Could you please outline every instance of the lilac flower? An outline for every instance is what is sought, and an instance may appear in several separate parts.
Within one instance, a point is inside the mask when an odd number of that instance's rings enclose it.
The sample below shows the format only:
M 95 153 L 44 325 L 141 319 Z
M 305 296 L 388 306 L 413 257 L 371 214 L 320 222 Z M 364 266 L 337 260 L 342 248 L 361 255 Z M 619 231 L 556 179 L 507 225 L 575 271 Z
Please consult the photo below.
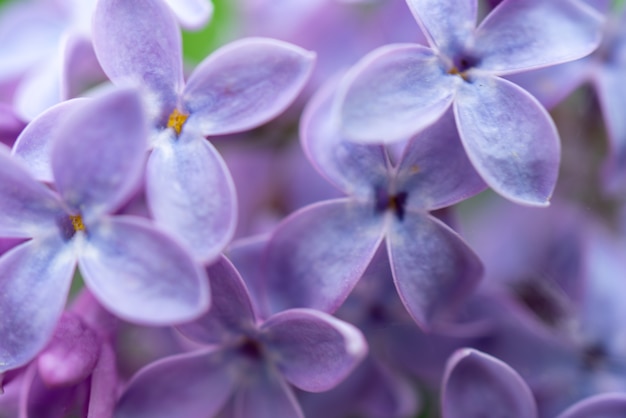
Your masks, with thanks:
M 63 310 L 74 271 L 77 263 L 87 286 L 101 303 L 114 314 L 132 321 L 154 324 L 168 324 L 190 320 L 207 308 L 209 297 L 204 275 L 189 256 L 176 242 L 143 219 L 127 216 L 111 216 L 134 193 L 142 174 L 146 145 L 146 124 L 140 101 L 135 92 L 125 90 L 115 92 L 87 103 L 63 123 L 53 144 L 51 162 L 56 192 L 35 181 L 21 164 L 10 156 L 4 149 L 0 149 L 0 236 L 31 239 L 11 249 L 0 258 L 0 336 L 0 373 L 27 363 L 48 341 Z
M 185 84 L 183 80 L 180 33 L 169 10 L 159 2 L 148 1 L 100 0 L 97 6 L 94 19 L 94 46 L 102 67 L 114 83 L 132 83 L 143 86 L 147 93 L 155 130 L 155 139 L 147 168 L 146 191 L 149 208 L 156 222 L 186 243 L 198 261 L 208 262 L 215 258 L 231 239 L 235 228 L 236 200 L 232 180 L 220 155 L 203 137 L 245 131 L 266 122 L 284 110 L 300 91 L 311 72 L 314 55 L 290 44 L 268 39 L 247 39 L 232 43 L 215 52 L 198 65 Z
M 364 338 L 356 328 L 326 314 L 307 309 L 293 309 L 276 314 L 263 321 L 259 321 L 250 300 L 246 286 L 233 266 L 224 258 L 207 268 L 214 302 L 208 313 L 194 322 L 179 326 L 180 332 L 198 343 L 207 346 L 192 352 L 163 359 L 146 367 L 131 380 L 116 409 L 116 418 L 129 417 L 214 417 L 232 396 L 236 418 L 278 418 L 303 417 L 288 382 L 301 389 L 316 392 L 330 389 L 344 379 L 365 355 L 367 350 Z
M 600 18 L 594 10 L 576 0 L 505 0 L 475 29 L 476 1 L 430 1 L 406 0 L 428 39 L 431 48 L 409 44 L 388 45 L 374 51 L 361 60 L 347 75 L 338 95 L 336 106 L 342 129 L 347 138 L 364 143 L 390 142 L 408 138 L 437 120 L 452 106 L 463 145 L 473 165 L 490 187 L 507 198 L 520 203 L 543 206 L 547 205 L 557 178 L 560 150 L 557 130 L 545 110 L 529 93 L 499 76 L 573 60 L 588 54 L 599 44 Z
M 268 245 L 267 276 L 268 295 L 273 309 L 304 306 L 332 312 L 341 305 L 364 272 L 381 243 L 385 239 L 397 291 L 407 309 L 420 326 L 426 327 L 430 322 L 449 314 L 472 289 L 482 274 L 481 263 L 472 251 L 454 231 L 427 212 L 451 205 L 482 190 L 485 185 L 474 171 L 458 144 L 459 138 L 451 127 L 453 117 L 449 114 L 409 143 L 401 160 L 396 166 L 391 166 L 383 146 L 358 145 L 344 140 L 333 128 L 330 106 L 333 98 L 329 87 L 319 93 L 310 103 L 303 116 L 301 136 L 306 153 L 319 172 L 350 197 L 310 205 L 294 213 L 278 226 Z

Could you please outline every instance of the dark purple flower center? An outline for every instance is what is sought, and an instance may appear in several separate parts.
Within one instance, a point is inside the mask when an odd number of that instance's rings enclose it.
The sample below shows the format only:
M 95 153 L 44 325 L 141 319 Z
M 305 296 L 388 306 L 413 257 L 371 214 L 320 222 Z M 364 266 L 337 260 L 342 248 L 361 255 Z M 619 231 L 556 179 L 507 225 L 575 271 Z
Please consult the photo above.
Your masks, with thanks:
M 587 370 L 596 370 L 606 363 L 607 358 L 608 354 L 605 348 L 602 344 L 598 343 L 594 343 L 588 345 L 583 349 L 582 356 L 583 367 Z
M 390 194 L 388 190 L 384 188 L 376 188 L 376 204 L 375 209 L 378 214 L 383 212 L 390 211 L 401 221 L 404 219 L 406 201 L 408 196 L 406 192 L 401 192 L 393 194 Z
M 452 63 L 452 67 L 448 70 L 448 74 L 460 76 L 464 81 L 469 81 L 468 71 L 475 67 L 479 62 L 478 58 L 469 54 L 461 54 L 454 58 Z
M 513 285 L 513 292 L 518 301 L 524 305 L 540 320 L 545 324 L 551 327 L 556 327 L 567 317 L 567 310 L 557 290 L 552 287 L 542 279 L 531 278 L 519 281 Z
M 247 337 L 242 341 L 241 341 L 237 348 L 238 352 L 245 357 L 251 360 L 258 361 L 262 360 L 263 356 L 263 348 L 262 344 L 258 341 L 252 338 Z
M 58 220 L 57 223 L 61 231 L 62 236 L 67 240 L 70 240 L 74 236 L 76 232 L 81 231 L 85 232 L 86 230 L 85 226 L 82 219 L 82 217 L 79 213 L 79 215 L 69 215 Z

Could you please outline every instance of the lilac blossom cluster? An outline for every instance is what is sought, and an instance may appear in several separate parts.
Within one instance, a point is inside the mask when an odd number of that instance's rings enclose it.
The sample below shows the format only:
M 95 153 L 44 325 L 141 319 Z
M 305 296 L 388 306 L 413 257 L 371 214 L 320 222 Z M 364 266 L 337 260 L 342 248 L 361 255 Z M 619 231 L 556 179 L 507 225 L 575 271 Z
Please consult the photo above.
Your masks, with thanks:
M 626 10 L 618 0 L 232 0 L 31 0 L 8 2 L 0 14 L 0 418 L 545 418 L 626 418 L 626 406 L 626 214 Z M 221 46 L 197 63 L 185 61 L 182 34 L 205 28 L 227 3 L 232 16 Z

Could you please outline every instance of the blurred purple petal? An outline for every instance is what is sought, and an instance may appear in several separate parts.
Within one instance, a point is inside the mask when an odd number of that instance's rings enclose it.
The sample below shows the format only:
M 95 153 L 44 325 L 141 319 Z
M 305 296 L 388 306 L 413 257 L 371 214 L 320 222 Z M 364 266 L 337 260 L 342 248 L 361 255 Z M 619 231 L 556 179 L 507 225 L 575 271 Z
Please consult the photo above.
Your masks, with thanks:
M 493 357 L 478 351 L 469 348 L 459 350 L 452 355 L 448 361 L 442 388 L 442 417 L 447 418 L 462 418 L 486 416 L 497 416 L 521 418 L 537 418 L 537 413 L 534 398 L 526 383 L 512 368 L 505 363 Z
M 91 40 L 87 36 L 74 35 L 67 40 L 63 54 L 63 66 L 61 85 L 61 99 L 65 100 L 76 97 L 98 83 L 106 81 L 107 78 L 100 65 L 95 54 Z
M 262 325 L 268 345 L 277 356 L 278 360 L 277 364 L 283 375 L 290 383 L 303 390 L 314 392 L 326 391 L 336 386 L 357 366 L 367 353 L 367 344 L 361 331 L 349 324 L 324 313 L 308 309 L 291 309 L 272 316 Z
M 62 61 L 56 56 L 51 56 L 29 70 L 20 82 L 15 92 L 14 103 L 16 112 L 25 120 L 31 120 L 47 109 L 61 101 L 61 73 Z
M 340 199 L 318 203 L 304 208 L 287 218 L 278 226 L 270 240 L 267 251 L 267 275 L 268 297 L 274 312 L 291 307 L 307 307 L 329 312 L 335 311 L 346 298 L 366 269 L 382 240 L 384 231 L 384 217 L 375 215 L 373 205 L 363 204 L 348 200 Z
M 243 386 L 238 389 L 235 396 L 234 418 L 304 418 L 302 411 L 291 389 L 280 375 L 270 368 L 264 368 L 243 382 Z
M 457 83 L 461 83 L 461 78 L 448 75 L 439 58 L 434 52 L 423 46 L 412 44 L 396 44 L 379 48 L 367 55 L 349 71 L 340 85 L 336 103 L 339 112 L 341 131 L 349 139 L 361 142 L 372 143 L 391 142 L 408 138 L 438 119 L 452 103 Z
M 211 0 L 165 0 L 165 2 L 176 15 L 183 27 L 190 30 L 200 29 L 206 25 L 210 21 L 213 14 L 213 4 Z
M 64 308 L 76 263 L 72 245 L 66 245 L 57 234 L 44 238 L 30 240 L 12 249 L 0 258 L 0 309 L 0 333 L 3 337 L 0 341 L 0 373 L 23 365 L 33 359 L 44 347 L 52 336 L 58 320 Z
M 20 418 L 63 418 L 80 414 L 82 409 L 81 401 L 85 398 L 88 389 L 86 385 L 75 385 L 56 387 L 48 387 L 37 372 L 37 366 L 33 365 L 25 371 L 25 380 L 22 392 Z
M 602 16 L 594 9 L 577 0 L 517 0 L 513 1 L 504 1 L 485 18 L 477 30 L 475 42 L 475 52 L 482 58 L 476 67 L 499 74 L 511 73 L 565 62 L 586 56 L 598 47 L 601 39 Z
M 498 77 L 477 77 L 470 82 L 463 83 L 459 91 L 454 107 L 459 132 L 467 153 L 474 166 L 488 185 L 501 195 L 517 203 L 539 206 L 547 206 L 556 184 L 560 158 L 560 145 L 558 133 L 554 123 L 545 109 L 529 94 L 514 84 Z
M 116 408 L 115 418 L 152 418 L 193 417 L 212 417 L 216 415 L 231 395 L 233 388 L 233 379 L 227 364 L 223 363 L 223 353 L 212 349 L 206 349 L 200 351 L 169 357 L 151 364 L 137 373 L 129 383 Z
M 85 281 L 91 291 L 104 306 L 118 316 L 133 322 L 154 325 L 167 325 L 188 321 L 196 318 L 209 307 L 209 292 L 206 276 L 183 249 L 167 235 L 157 230 L 141 218 L 125 217 L 119 216 L 114 218 L 104 218 L 87 229 L 87 235 L 79 254 L 79 265 Z
M 118 90 L 103 96 L 92 100 L 65 120 L 57 132 L 58 137 L 54 139 L 51 162 L 56 187 L 65 202 L 75 214 L 80 214 L 87 222 L 105 213 L 110 213 L 124 203 L 136 189 L 142 175 L 147 145 L 147 128 L 140 99 L 134 90 Z
M 276 40 L 263 38 L 246 38 L 229 44 L 217 50 L 198 65 L 190 77 L 184 90 L 183 99 L 184 109 L 190 114 L 188 124 L 196 126 L 203 135 L 218 135 L 239 132 L 251 129 L 268 121 L 284 111 L 293 101 L 303 88 L 312 71 L 315 58 L 313 53 L 291 44 Z
M 116 367 L 116 355 L 112 347 L 109 343 L 105 343 L 101 346 L 100 355 L 91 378 L 90 392 L 88 409 L 89 413 L 88 418 L 108 418 L 113 416 L 113 412 L 117 397 L 118 385 Z
M 232 178 L 223 160 L 215 148 L 198 133 L 184 129 L 180 137 L 164 138 L 153 150 L 148 160 L 146 190 L 149 208 L 157 223 L 185 243 L 196 259 L 204 263 L 214 260 L 232 238 L 236 224 L 236 197 Z
M 163 1 L 139 0 L 130 1 L 122 0 L 98 0 L 93 19 L 93 46 L 99 61 L 105 73 L 116 84 L 129 83 L 146 86 L 157 99 L 156 107 L 167 115 L 177 103 L 177 97 L 183 86 L 181 39 L 180 31 L 172 12 Z
M 16 139 L 24 128 L 25 128 L 26 124 L 17 114 L 12 106 L 5 103 L 0 103 L 0 143 L 3 143 L 9 146 L 13 145 Z M 1 90 L 2 86 L 0 83 L 0 95 L 2 94 Z
M 444 319 L 456 310 L 472 291 L 483 274 L 482 263 L 461 237 L 441 222 L 430 216 L 419 212 L 408 211 L 402 220 L 393 220 L 387 238 L 388 251 L 395 283 L 403 303 L 418 325 L 423 328 L 429 328 L 433 322 Z
M 626 394 L 622 393 L 608 393 L 593 396 L 580 401 L 573 405 L 556 418 L 621 418 L 625 416 L 626 412 Z

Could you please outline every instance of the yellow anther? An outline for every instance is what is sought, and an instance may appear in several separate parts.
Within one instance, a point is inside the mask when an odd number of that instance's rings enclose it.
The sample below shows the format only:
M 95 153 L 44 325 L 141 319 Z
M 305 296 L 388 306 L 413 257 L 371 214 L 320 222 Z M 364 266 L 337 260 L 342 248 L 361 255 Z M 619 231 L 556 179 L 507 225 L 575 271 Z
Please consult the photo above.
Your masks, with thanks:
M 174 109 L 174 111 L 170 114 L 167 125 L 168 128 L 173 128 L 178 136 L 181 131 L 183 126 L 187 119 L 189 115 L 182 113 L 178 109 Z
M 71 222 L 73 227 L 76 232 L 81 231 L 85 231 L 85 228 L 81 215 L 69 215 Z

